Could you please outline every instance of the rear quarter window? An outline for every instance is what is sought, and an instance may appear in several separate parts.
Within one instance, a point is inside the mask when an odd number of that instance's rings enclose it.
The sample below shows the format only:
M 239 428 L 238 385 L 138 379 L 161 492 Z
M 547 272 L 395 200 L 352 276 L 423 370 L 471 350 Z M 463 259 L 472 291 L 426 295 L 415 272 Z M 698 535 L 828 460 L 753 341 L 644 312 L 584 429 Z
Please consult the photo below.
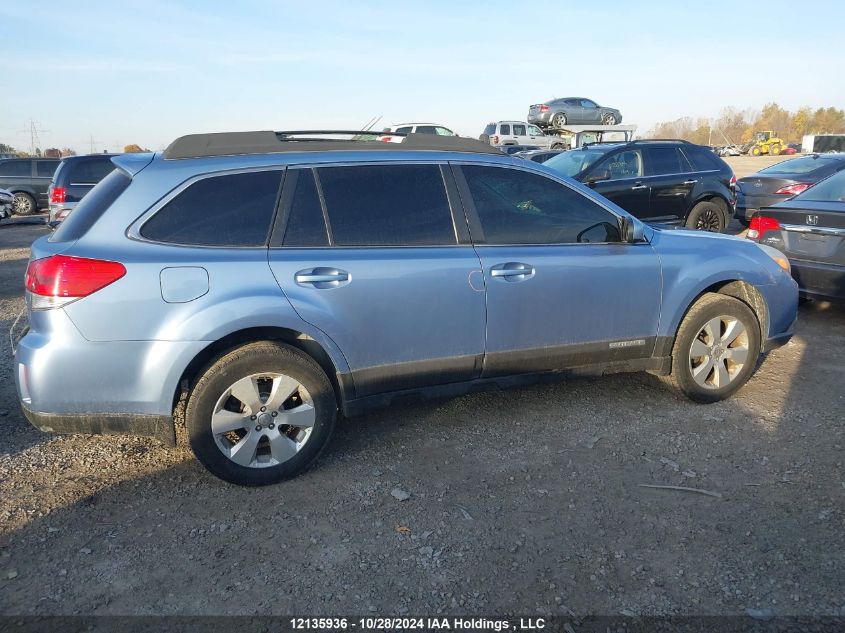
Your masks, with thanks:
M 722 170 L 727 167 L 727 164 L 709 150 L 701 147 L 684 147 L 683 150 L 694 171 Z
M 205 177 L 194 182 L 168 202 L 144 223 L 140 231 L 142 237 L 153 241 L 185 245 L 228 247 L 258 247 L 266 244 L 274 214 L 283 170 L 270 170 Z
M 494 123 L 489 123 L 484 129 L 483 134 L 489 135 L 493 135 L 495 133 L 496 129 L 496 124 Z
M 79 240 L 94 224 L 131 183 L 131 178 L 122 170 L 116 169 L 84 196 L 74 210 L 59 226 L 53 235 L 49 238 L 49 242 L 69 242 Z

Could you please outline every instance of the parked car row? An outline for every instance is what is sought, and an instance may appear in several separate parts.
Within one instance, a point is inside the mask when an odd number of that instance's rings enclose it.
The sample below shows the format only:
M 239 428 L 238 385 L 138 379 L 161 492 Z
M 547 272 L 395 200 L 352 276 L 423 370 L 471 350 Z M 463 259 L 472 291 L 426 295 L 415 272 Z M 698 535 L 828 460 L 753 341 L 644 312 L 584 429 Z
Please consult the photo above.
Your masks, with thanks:
M 29 158 L 16 158 L 0 160 L 0 186 L 14 197 L 10 214 L 4 214 L 3 209 L 2 194 L 0 194 L 0 219 L 11 214 L 26 216 L 44 209 L 49 209 L 48 222 L 52 227 L 62 221 L 87 192 L 115 168 L 111 161 L 115 154 L 92 154 L 80 156 L 70 156 L 63 159 Z
M 677 197 L 693 204 L 699 190 L 679 193 L 661 186 L 663 172 L 688 168 L 698 184 L 710 179 L 726 199 L 731 192 L 717 156 L 689 143 L 647 142 L 594 146 L 557 155 L 558 169 L 510 157 L 478 140 L 412 133 L 398 142 L 298 138 L 267 132 L 183 136 L 159 154 L 128 154 L 111 159 L 116 168 L 89 193 L 51 236 L 34 241 L 26 276 L 28 330 L 15 346 L 15 383 L 25 415 L 37 428 L 57 432 L 143 433 L 174 441 L 174 404 L 185 398 L 184 418 L 193 453 L 214 475 L 237 484 L 264 485 L 295 476 L 311 465 L 329 442 L 338 413 L 351 415 L 408 398 L 453 396 L 486 388 L 515 386 L 564 372 L 650 371 L 693 400 L 711 403 L 732 396 L 754 372 L 760 355 L 790 340 L 797 313 L 797 288 L 781 251 L 736 238 L 650 227 L 596 191 L 608 181 L 669 215 Z M 570 172 L 593 184 L 594 189 L 566 176 Z

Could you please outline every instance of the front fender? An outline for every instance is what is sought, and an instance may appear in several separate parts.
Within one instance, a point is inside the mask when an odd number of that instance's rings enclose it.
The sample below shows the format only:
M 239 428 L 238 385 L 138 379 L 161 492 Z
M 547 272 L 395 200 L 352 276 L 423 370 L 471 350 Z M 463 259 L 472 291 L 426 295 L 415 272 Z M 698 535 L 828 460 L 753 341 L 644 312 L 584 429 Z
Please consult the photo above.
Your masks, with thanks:
M 658 331 L 659 336 L 674 337 L 683 317 L 694 300 L 709 288 L 723 283 L 735 281 L 745 282 L 757 288 L 766 299 L 765 289 L 776 284 L 777 265 L 772 261 L 769 267 L 763 258 L 769 258 L 753 243 L 733 237 L 681 230 L 670 231 L 655 230 L 651 243 L 660 257 L 663 281 L 663 304 Z

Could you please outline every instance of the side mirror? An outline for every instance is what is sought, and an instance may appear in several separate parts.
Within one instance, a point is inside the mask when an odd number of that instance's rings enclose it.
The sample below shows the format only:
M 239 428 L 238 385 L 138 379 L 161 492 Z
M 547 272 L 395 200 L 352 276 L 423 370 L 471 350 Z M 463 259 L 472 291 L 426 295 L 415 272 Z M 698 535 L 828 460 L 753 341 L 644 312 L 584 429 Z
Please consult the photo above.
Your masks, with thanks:
M 598 182 L 605 181 L 610 179 L 610 172 L 606 169 L 600 169 L 587 176 L 586 183 L 589 186 L 594 184 Z
M 643 241 L 644 237 L 644 231 L 642 223 L 632 218 L 627 218 L 623 220 L 623 241 L 627 243 L 637 243 Z

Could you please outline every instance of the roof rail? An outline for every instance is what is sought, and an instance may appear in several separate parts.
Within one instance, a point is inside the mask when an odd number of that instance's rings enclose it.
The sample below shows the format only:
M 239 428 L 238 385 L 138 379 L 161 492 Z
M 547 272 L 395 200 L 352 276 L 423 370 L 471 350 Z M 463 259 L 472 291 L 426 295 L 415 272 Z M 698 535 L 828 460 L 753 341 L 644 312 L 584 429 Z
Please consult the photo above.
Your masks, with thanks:
M 398 151 L 417 150 L 501 154 L 497 148 L 476 139 L 453 136 L 441 136 L 429 134 L 384 133 L 371 131 L 342 130 L 276 131 L 231 132 L 187 135 L 174 140 L 163 152 L 163 158 L 169 160 L 221 156 L 310 151 L 356 151 L 361 150 Z M 385 136 L 403 136 L 402 143 L 390 143 L 374 140 L 365 140 L 360 137 L 378 138 Z M 347 139 L 338 139 L 337 136 L 352 136 Z
M 587 142 L 582 144 L 583 147 L 606 144 L 627 145 L 647 144 L 651 143 L 674 142 L 689 144 L 693 144 L 689 141 L 684 139 L 634 139 L 636 140 L 624 141 L 603 141 Z

